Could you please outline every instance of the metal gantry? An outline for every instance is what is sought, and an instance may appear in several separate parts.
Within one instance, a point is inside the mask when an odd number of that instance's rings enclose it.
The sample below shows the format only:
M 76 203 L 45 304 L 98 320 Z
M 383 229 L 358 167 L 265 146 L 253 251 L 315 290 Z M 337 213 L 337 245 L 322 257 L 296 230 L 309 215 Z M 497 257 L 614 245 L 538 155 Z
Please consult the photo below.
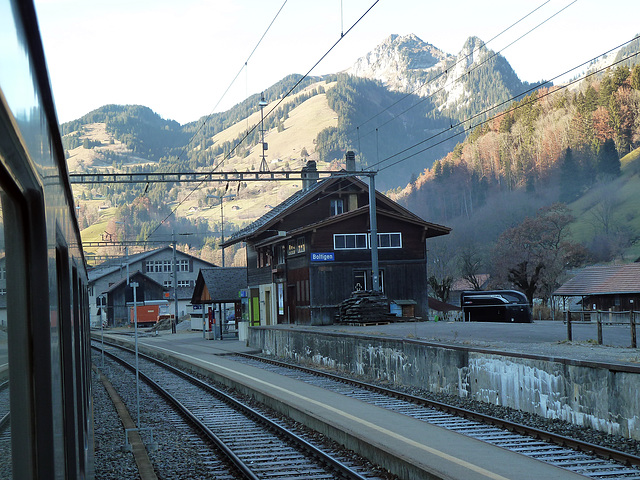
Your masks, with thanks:
M 270 171 L 248 172 L 220 172 L 138 173 L 105 173 L 83 174 L 70 174 L 70 183 L 75 184 L 123 183 L 160 183 L 165 182 L 186 183 L 268 181 L 299 181 L 308 180 L 310 174 L 305 171 Z M 373 290 L 379 290 L 376 214 L 375 189 L 375 179 L 376 171 L 368 171 L 342 170 L 340 171 L 314 171 L 318 178 L 327 176 L 364 176 L 369 177 L 369 200 L 372 242 L 371 252 L 372 262 Z M 112 243 L 104 242 L 83 242 L 83 247 L 112 245 Z M 118 245 L 128 245 L 125 240 Z
M 240 172 L 221 171 L 217 172 L 185 172 L 163 173 L 156 172 L 138 173 L 69 173 L 70 184 L 133 183 L 190 183 L 213 182 L 240 182 L 263 181 L 302 181 L 305 173 L 300 171 L 272 171 Z M 332 176 L 373 176 L 376 172 L 370 171 L 317 171 L 319 177 Z

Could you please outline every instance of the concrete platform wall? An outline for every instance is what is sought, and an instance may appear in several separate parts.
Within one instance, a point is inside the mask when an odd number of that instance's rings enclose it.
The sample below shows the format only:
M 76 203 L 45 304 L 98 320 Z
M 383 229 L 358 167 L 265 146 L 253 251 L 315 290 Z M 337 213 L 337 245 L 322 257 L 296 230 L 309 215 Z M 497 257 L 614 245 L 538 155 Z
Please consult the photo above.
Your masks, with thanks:
M 564 359 L 551 359 L 526 355 L 510 355 L 462 347 L 448 347 L 405 339 L 312 332 L 299 329 L 288 329 L 257 327 L 249 330 L 249 346 L 261 349 L 264 353 L 315 365 L 321 365 L 383 381 L 424 388 L 432 392 L 452 394 L 537 414 L 550 419 L 559 419 L 640 441 L 640 375 L 631 368 L 607 368 L 601 365 Z

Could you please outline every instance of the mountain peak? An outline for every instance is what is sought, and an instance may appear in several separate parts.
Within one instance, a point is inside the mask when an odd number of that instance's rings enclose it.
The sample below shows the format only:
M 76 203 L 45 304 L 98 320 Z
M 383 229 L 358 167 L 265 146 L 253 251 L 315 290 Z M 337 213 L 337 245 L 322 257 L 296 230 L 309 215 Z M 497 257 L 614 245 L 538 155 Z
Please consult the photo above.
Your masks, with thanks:
M 407 71 L 424 71 L 433 68 L 451 56 L 430 44 L 425 42 L 414 34 L 404 35 L 392 34 L 384 40 L 373 50 L 359 59 L 355 63 L 347 72 L 352 75 L 380 81 L 393 90 L 406 91 L 410 86 L 407 82 L 406 75 Z

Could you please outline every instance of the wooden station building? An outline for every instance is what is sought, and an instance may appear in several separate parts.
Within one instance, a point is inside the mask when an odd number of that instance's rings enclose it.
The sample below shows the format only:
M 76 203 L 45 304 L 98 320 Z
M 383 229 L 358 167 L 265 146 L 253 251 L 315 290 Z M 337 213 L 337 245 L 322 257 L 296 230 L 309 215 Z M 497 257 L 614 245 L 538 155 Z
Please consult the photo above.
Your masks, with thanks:
M 247 227 L 235 233 L 223 246 L 246 241 L 248 291 L 251 324 L 264 324 L 289 323 L 319 325 L 332 323 L 340 303 L 356 290 L 368 290 L 372 288 L 368 185 L 357 178 L 338 173 L 319 181 L 314 162 L 310 161 L 303 170 L 303 188 Z M 391 300 L 415 302 L 414 315 L 424 318 L 427 314 L 426 259 L 426 239 L 448 234 L 451 228 L 427 222 L 377 191 L 376 197 L 380 289 Z

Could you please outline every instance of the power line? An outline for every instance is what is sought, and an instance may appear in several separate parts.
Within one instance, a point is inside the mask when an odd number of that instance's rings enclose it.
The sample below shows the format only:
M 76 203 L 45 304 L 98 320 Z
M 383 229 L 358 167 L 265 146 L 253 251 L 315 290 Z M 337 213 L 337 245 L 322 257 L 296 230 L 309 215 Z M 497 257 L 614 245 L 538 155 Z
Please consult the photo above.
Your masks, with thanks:
M 252 50 L 240 69 L 221 96 L 211 111 L 196 130 L 177 156 L 177 160 L 180 160 L 193 140 L 202 130 L 210 120 L 219 105 L 225 97 L 240 75 L 244 69 L 248 69 L 248 63 L 280 14 L 288 0 L 285 0 L 273 18 L 263 34 Z
M 355 27 L 373 8 L 381 0 L 376 0 L 351 26 L 346 32 L 342 33 L 340 37 L 300 79 L 280 99 L 264 116 L 267 117 L 299 86 L 302 81 L 310 75 L 310 74 L 324 59 Z M 201 187 L 204 181 L 202 181 L 192 189 L 156 227 L 147 237 L 151 237 L 167 219 L 174 215 L 178 208 L 196 191 Z M 230 157 L 240 144 L 241 144 L 255 131 L 259 124 L 256 124 L 251 130 L 247 131 L 245 135 L 239 140 L 229 152 L 209 173 L 215 172 Z
M 578 78 L 558 87 L 556 90 L 550 91 L 542 95 L 504 111 L 492 117 L 482 121 L 472 126 L 464 127 L 464 131 L 456 133 L 425 148 L 398 160 L 380 169 L 382 171 L 439 145 L 477 127 L 485 124 L 510 112 L 531 104 L 536 102 L 550 95 L 563 90 L 574 84 L 608 69 L 631 58 L 638 56 L 640 52 L 636 52 L 605 67 L 602 67 L 588 74 L 582 78 Z M 635 37 L 630 40 L 568 70 L 538 85 L 507 100 L 482 111 L 465 120 L 453 125 L 449 128 L 440 132 L 380 161 L 377 165 L 388 161 L 453 129 L 462 126 L 472 120 L 506 104 L 514 101 L 532 91 L 536 90 L 542 86 L 575 70 L 589 64 L 595 60 L 605 55 L 617 50 L 638 38 L 639 37 Z
M 546 0 L 546 1 L 506 28 L 486 42 L 479 46 L 463 58 L 458 60 L 452 65 L 436 76 L 435 78 L 427 80 L 398 100 L 363 122 L 354 129 L 347 132 L 346 135 L 350 134 L 364 125 L 373 120 L 396 105 L 400 103 L 421 89 L 426 85 L 434 82 L 444 75 L 448 73 L 448 70 L 452 69 L 458 64 L 472 56 L 483 47 L 487 45 L 505 33 L 519 23 L 531 15 L 551 1 L 552 0 Z M 392 120 L 405 113 L 409 110 L 423 101 L 422 100 L 395 116 Z M 442 90 L 441 89 L 426 97 L 425 100 Z M 370 135 L 371 131 L 364 136 Z
M 462 75 L 453 80 L 452 83 L 458 82 L 462 78 L 469 75 L 496 57 L 514 44 L 519 41 L 546 23 L 577 2 L 579 0 L 574 0 L 523 34 L 500 50 L 494 53 L 481 62 L 477 64 Z M 378 126 L 377 128 L 380 128 L 386 125 L 433 96 L 443 91 L 445 87 L 443 87 L 418 101 L 414 104 L 397 115 Z M 470 54 L 465 57 L 465 59 L 487 44 L 485 43 L 479 47 Z M 451 70 L 458 62 L 452 66 L 433 80 L 434 81 L 449 70 Z M 373 130 L 369 132 L 363 136 L 366 136 L 374 132 Z M 527 16 L 536 11 L 535 10 L 526 15 Z M 427 82 L 420 87 L 421 89 L 426 83 L 431 83 L 432 82 Z M 527 17 L 525 15 L 521 20 Z

